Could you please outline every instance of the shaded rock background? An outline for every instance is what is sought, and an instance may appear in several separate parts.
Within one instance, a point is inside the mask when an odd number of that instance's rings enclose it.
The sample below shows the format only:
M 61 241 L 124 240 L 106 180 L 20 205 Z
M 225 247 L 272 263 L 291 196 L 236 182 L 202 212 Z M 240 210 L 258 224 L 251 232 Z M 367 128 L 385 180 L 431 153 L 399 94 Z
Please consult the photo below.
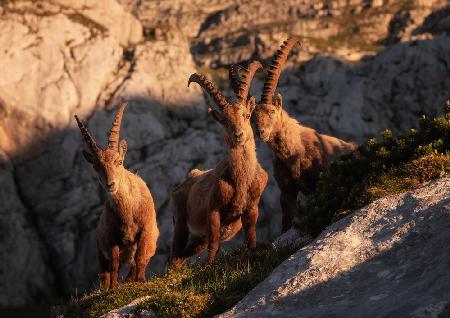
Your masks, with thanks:
M 353 317 L 366 316 L 369 311 L 377 317 L 448 317 L 450 313 L 450 275 L 448 268 L 450 253 L 448 242 L 450 238 L 450 177 L 445 177 L 402 195 L 390 196 L 376 201 L 328 227 L 315 241 L 298 251 L 278 267 L 261 283 L 228 312 L 218 316 L 223 318 L 234 317 Z
M 158 253 L 148 270 L 161 273 L 167 259 L 172 228 L 169 197 L 170 189 L 184 178 L 191 168 L 211 168 L 225 153 L 220 128 L 206 116 L 206 106 L 211 101 L 194 85 L 188 89 L 186 83 L 190 74 L 197 71 L 207 73 L 231 97 L 231 92 L 226 82 L 226 65 L 256 57 L 266 62 L 288 35 L 299 35 L 304 41 L 303 50 L 294 52 L 281 79 L 279 89 L 283 94 L 284 107 L 301 121 L 320 131 L 360 142 L 386 128 L 401 131 L 411 127 L 421 113 L 436 114 L 450 95 L 450 10 L 446 1 L 306 1 L 287 1 L 276 5 L 269 1 L 203 1 L 72 0 L 26 1 L 0 1 L 0 185 L 0 287 L 0 306 L 20 306 L 60 295 L 94 288 L 96 281 L 96 263 L 94 230 L 105 199 L 92 170 L 80 154 L 84 145 L 73 119 L 75 113 L 87 122 L 99 144 L 104 145 L 116 106 L 123 99 L 131 100 L 125 116 L 121 136 L 127 138 L 129 149 L 125 164 L 148 182 L 155 200 L 161 234 Z M 280 233 L 278 190 L 272 178 L 261 202 L 258 236 L 260 240 L 270 240 Z M 263 145 L 259 145 L 259 159 L 270 172 L 271 152 Z M 252 87 L 256 95 L 262 90 L 262 80 L 256 79 Z

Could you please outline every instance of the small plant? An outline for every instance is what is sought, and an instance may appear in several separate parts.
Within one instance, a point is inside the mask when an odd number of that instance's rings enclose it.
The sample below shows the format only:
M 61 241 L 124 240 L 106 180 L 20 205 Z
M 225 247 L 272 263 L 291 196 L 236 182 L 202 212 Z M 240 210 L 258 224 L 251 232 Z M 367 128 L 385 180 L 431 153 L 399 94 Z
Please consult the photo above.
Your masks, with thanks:
M 382 140 L 370 139 L 363 145 L 359 147 L 356 153 L 343 156 L 340 161 L 335 162 L 324 172 L 320 176 L 315 192 L 308 196 L 305 203 L 299 207 L 295 222 L 298 228 L 317 236 L 324 228 L 336 220 L 346 215 L 350 212 L 384 196 L 403 192 L 411 189 L 423 183 L 442 176 L 450 172 L 450 104 L 448 101 L 444 109 L 444 116 L 433 119 L 423 115 L 419 121 L 419 128 L 410 130 L 407 134 L 394 138 L 391 130 L 385 130 L 382 134 Z

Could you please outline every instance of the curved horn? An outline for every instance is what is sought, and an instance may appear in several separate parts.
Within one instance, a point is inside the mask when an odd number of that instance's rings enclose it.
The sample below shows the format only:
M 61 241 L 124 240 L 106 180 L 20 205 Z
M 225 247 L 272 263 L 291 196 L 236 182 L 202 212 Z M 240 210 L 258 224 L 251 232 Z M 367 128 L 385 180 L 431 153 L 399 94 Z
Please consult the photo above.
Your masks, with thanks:
M 239 92 L 239 88 L 241 84 L 241 80 L 239 75 L 239 71 L 241 68 L 241 66 L 237 64 L 232 64 L 229 69 L 229 80 L 232 88 L 236 96 Z
M 214 100 L 217 105 L 222 110 L 225 106 L 230 105 L 223 95 L 222 94 L 204 75 L 196 73 L 195 73 L 190 76 L 190 77 L 188 81 L 188 88 L 190 84 L 189 83 L 194 82 L 200 85 Z
M 263 68 L 262 64 L 258 61 L 254 61 L 250 63 L 246 69 L 241 82 L 238 93 L 237 94 L 237 103 L 242 104 L 246 102 L 247 100 L 248 95 L 253 78 L 258 69 L 262 69 Z
M 268 70 L 268 74 L 264 86 L 263 94 L 261 99 L 261 103 L 267 104 L 272 103 L 273 96 L 284 64 L 285 63 L 290 52 L 294 45 L 297 44 L 301 45 L 299 39 L 294 37 L 287 40 L 280 48 L 273 57 L 272 64 Z
M 121 123 L 124 111 L 128 103 L 124 101 L 121 105 L 115 116 L 114 121 L 110 130 L 108 134 L 108 148 L 112 149 L 117 148 L 118 148 L 119 140 L 119 135 Z
M 97 146 L 97 145 L 95 141 L 89 132 L 87 128 L 80 120 L 77 115 L 74 115 L 75 118 L 77 122 L 79 128 L 81 132 L 83 137 L 84 137 L 85 141 L 93 153 L 96 153 L 102 150 Z

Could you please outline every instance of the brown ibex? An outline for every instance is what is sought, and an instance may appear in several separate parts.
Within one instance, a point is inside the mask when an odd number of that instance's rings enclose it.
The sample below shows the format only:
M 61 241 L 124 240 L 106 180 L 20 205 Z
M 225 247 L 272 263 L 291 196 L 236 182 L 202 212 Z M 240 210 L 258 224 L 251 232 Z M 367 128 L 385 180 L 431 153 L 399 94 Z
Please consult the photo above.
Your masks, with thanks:
M 297 195 L 300 190 L 305 196 L 314 190 L 319 173 L 344 154 L 355 150 L 355 145 L 337 138 L 319 133 L 313 129 L 300 124 L 283 109 L 281 94 L 274 95 L 283 66 L 287 59 L 289 53 L 295 44 L 301 44 L 297 38 L 289 38 L 281 47 L 274 56 L 265 81 L 262 97 L 253 114 L 252 119 L 254 121 L 259 138 L 270 146 L 275 154 L 273 164 L 275 178 L 281 191 L 280 201 L 282 209 L 282 228 L 283 232 L 291 227 L 296 204 Z
M 93 165 L 100 184 L 108 194 L 104 209 L 96 229 L 97 254 L 100 270 L 100 288 L 118 287 L 118 276 L 119 264 L 130 264 L 131 268 L 125 281 L 145 281 L 145 271 L 150 259 L 155 253 L 157 240 L 159 233 L 157 225 L 155 208 L 152 196 L 145 182 L 138 176 L 125 169 L 123 163 L 127 148 L 127 142 L 123 139 L 119 141 L 119 131 L 126 103 L 120 106 L 115 118 L 108 139 L 108 148 L 100 149 L 84 124 L 74 115 L 85 141 L 89 147 L 90 152 L 84 151 L 82 152 L 86 160 Z
M 213 169 L 205 171 L 194 169 L 188 175 L 187 179 L 172 192 L 173 210 L 175 225 L 171 255 L 171 266 L 181 265 L 185 262 L 186 258 L 199 253 L 208 246 L 208 262 L 212 262 L 215 258 L 220 242 L 231 239 L 243 226 L 245 232 L 247 248 L 254 249 L 256 245 L 256 224 L 258 216 L 258 204 L 267 182 L 268 176 L 266 172 L 257 161 L 254 137 L 250 122 L 251 114 L 255 106 L 254 97 L 248 98 L 251 81 L 256 71 L 263 66 L 258 62 L 253 62 L 247 67 L 242 81 L 235 87 L 236 97 L 236 102 L 231 105 L 205 76 L 197 74 L 191 75 L 188 85 L 192 82 L 198 83 L 214 100 L 220 111 L 209 108 L 208 111 L 216 121 L 223 126 L 225 140 L 228 146 L 228 155 Z

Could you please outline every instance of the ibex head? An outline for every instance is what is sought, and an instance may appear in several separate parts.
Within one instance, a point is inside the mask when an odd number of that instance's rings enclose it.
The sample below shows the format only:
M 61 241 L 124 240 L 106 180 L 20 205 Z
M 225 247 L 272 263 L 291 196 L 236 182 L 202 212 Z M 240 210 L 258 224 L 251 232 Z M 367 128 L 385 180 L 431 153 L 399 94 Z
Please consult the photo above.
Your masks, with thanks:
M 116 115 L 110 131 L 108 135 L 108 147 L 105 149 L 100 149 L 84 124 L 79 119 L 77 115 L 74 115 L 80 129 L 81 133 L 90 149 L 90 152 L 82 151 L 85 159 L 92 164 L 96 172 L 99 181 L 103 188 L 111 194 L 116 193 L 123 178 L 125 169 L 123 165 L 124 157 L 127 150 L 127 142 L 123 139 L 119 141 L 119 137 L 120 127 L 124 111 L 127 103 L 123 103 L 120 107 Z
M 228 102 L 219 90 L 203 75 L 195 73 L 189 78 L 188 85 L 192 82 L 198 83 L 214 100 L 219 109 L 217 110 L 210 108 L 208 110 L 212 117 L 224 127 L 225 133 L 225 138 L 230 147 L 235 147 L 244 144 L 249 138 L 253 138 L 253 134 L 250 122 L 251 115 L 255 107 L 255 99 L 252 97 L 248 98 L 249 91 L 251 82 L 257 70 L 263 67 L 258 61 L 253 61 L 245 70 L 242 81 L 236 82 L 236 78 L 233 78 L 233 73 L 238 71 L 236 66 L 232 66 L 230 73 L 230 79 L 236 95 L 236 102 L 232 104 Z
M 263 94 L 262 95 L 261 100 L 257 105 L 253 116 L 253 120 L 256 126 L 256 130 L 261 140 L 265 142 L 269 140 L 276 124 L 280 121 L 282 113 L 282 96 L 278 93 L 274 98 L 274 94 L 281 74 L 282 68 L 291 50 L 295 44 L 300 44 L 300 41 L 296 38 L 291 38 L 286 41 L 276 53 L 273 59 L 272 64 L 268 70 L 268 74 L 264 84 Z

